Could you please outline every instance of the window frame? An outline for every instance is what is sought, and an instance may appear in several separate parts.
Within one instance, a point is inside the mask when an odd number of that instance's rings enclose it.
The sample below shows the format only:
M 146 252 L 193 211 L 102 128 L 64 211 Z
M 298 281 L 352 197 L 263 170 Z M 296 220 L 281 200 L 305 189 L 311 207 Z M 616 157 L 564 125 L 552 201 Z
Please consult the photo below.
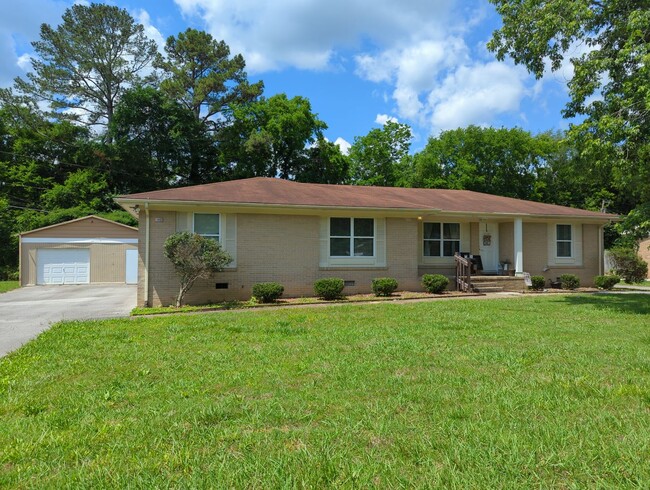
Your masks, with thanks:
M 193 212 L 192 215 L 192 232 L 200 235 L 204 237 L 209 238 L 216 239 L 217 242 L 222 243 L 223 232 L 222 223 L 222 213 L 201 213 Z M 218 225 L 219 233 L 215 234 L 208 233 L 206 234 L 202 233 L 198 233 L 195 229 L 196 218 L 195 220 L 196 215 L 200 215 L 217 216 L 218 220 Z
M 462 227 L 460 222 L 453 222 L 438 221 L 434 222 L 422 222 L 422 256 L 426 258 L 431 258 L 444 259 L 451 258 L 455 255 L 444 255 L 444 248 L 445 242 L 458 242 L 458 252 L 460 252 L 462 243 Z M 458 225 L 458 238 L 450 239 L 444 239 L 444 224 L 451 225 Z M 425 225 L 435 225 L 439 225 L 439 233 L 440 237 L 439 239 L 433 238 L 426 238 L 425 229 Z M 426 255 L 426 242 L 438 242 L 440 245 L 440 255 Z
M 573 229 L 573 225 L 566 223 L 555 223 L 555 259 L 570 259 L 574 258 L 574 246 L 575 234 Z M 569 255 L 559 255 L 558 245 L 561 243 L 569 243 L 570 248 Z M 559 227 L 564 226 L 569 228 L 570 238 L 569 240 L 559 238 Z
M 335 216 L 330 216 L 328 220 L 328 257 L 331 259 L 376 259 L 377 234 L 377 224 L 375 218 L 363 217 Z M 350 236 L 332 235 L 332 219 L 346 219 L 350 220 Z M 372 255 L 354 255 L 354 243 L 355 239 L 372 239 Z M 331 239 L 345 239 L 349 239 L 349 245 L 350 255 L 332 255 Z M 355 234 L 355 226 L 354 222 L 358 219 L 363 220 L 372 220 L 372 236 L 358 235 Z

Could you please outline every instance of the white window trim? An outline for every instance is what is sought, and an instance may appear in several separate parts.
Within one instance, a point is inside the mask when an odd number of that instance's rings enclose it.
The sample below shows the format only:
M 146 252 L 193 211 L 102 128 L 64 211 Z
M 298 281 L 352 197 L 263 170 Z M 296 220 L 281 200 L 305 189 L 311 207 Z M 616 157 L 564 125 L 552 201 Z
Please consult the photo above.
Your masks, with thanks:
M 453 256 L 444 256 L 444 241 L 451 241 L 458 242 L 459 253 L 462 248 L 462 225 L 460 222 L 442 221 L 427 221 L 422 223 L 421 231 L 422 233 L 422 254 L 423 258 L 436 259 L 446 259 L 453 258 Z M 440 239 L 430 239 L 424 238 L 424 230 L 425 224 L 440 224 Z M 456 224 L 459 228 L 459 239 L 444 239 L 444 224 Z M 425 255 L 424 252 L 425 248 L 424 245 L 426 241 L 433 242 L 440 242 L 440 255 Z
M 340 216 L 333 216 L 328 219 L 328 256 L 333 259 L 376 259 L 377 234 L 377 223 L 375 218 L 354 217 Z M 365 239 L 373 238 L 373 254 L 370 256 L 367 255 L 359 256 L 353 254 L 354 248 L 354 238 Z M 365 236 L 356 236 L 354 233 L 354 219 L 372 219 L 373 223 L 373 237 Z M 350 242 L 350 255 L 331 255 L 331 238 L 349 238 Z M 350 236 L 335 236 L 331 234 L 331 219 L 339 219 L 341 218 L 350 220 Z
M 549 267 L 560 266 L 568 266 L 579 267 L 583 266 L 584 261 L 583 252 L 583 236 L 582 223 L 562 221 L 547 222 L 547 264 Z M 571 249 L 572 257 L 557 257 L 557 224 L 562 225 L 570 225 L 572 242 Z
M 223 237 L 224 233 L 223 232 L 222 213 L 207 213 L 203 212 L 199 213 L 195 212 L 192 215 L 192 232 L 197 233 L 195 230 L 195 215 L 199 214 L 204 215 L 217 215 L 219 218 L 219 234 L 200 234 L 201 236 L 208 237 L 217 237 L 217 241 L 220 243 L 223 243 Z
M 567 223 L 556 223 L 555 226 L 555 255 L 554 253 L 555 258 L 560 260 L 565 259 L 575 259 L 575 236 L 574 225 Z M 571 236 L 571 240 L 560 240 L 558 237 L 558 226 L 568 226 L 570 230 Z M 558 248 L 557 246 L 559 242 L 565 243 L 570 242 L 570 256 L 559 256 L 557 252 Z

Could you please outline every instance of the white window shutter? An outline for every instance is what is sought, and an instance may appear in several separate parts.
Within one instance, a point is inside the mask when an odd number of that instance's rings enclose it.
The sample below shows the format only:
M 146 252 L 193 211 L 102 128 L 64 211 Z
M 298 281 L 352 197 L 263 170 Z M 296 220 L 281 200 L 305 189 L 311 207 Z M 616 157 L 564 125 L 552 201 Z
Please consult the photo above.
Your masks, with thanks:
M 329 263 L 329 217 L 321 217 L 320 220 L 320 267 L 328 267 Z

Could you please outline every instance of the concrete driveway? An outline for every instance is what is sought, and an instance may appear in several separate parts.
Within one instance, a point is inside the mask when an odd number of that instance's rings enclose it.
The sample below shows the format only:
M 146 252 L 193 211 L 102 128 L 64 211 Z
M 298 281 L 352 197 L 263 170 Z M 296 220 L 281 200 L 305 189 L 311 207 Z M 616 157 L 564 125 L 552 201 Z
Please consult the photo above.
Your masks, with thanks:
M 48 328 L 51 324 L 62 320 L 95 319 L 127 316 L 136 303 L 136 285 L 118 285 L 40 286 L 27 287 L 0 294 L 0 357 L 16 349 Z

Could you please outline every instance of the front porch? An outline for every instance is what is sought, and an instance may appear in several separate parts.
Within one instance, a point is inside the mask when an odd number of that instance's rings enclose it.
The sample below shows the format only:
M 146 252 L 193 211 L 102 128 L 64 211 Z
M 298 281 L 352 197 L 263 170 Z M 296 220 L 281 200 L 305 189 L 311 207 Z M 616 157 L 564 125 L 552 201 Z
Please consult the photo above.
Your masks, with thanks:
M 456 265 L 455 284 L 456 290 L 467 292 L 480 292 L 484 293 L 493 292 L 521 292 L 527 289 L 525 283 L 523 276 L 495 274 L 489 274 L 476 273 L 476 262 L 468 257 L 464 257 L 457 253 L 454 257 Z

